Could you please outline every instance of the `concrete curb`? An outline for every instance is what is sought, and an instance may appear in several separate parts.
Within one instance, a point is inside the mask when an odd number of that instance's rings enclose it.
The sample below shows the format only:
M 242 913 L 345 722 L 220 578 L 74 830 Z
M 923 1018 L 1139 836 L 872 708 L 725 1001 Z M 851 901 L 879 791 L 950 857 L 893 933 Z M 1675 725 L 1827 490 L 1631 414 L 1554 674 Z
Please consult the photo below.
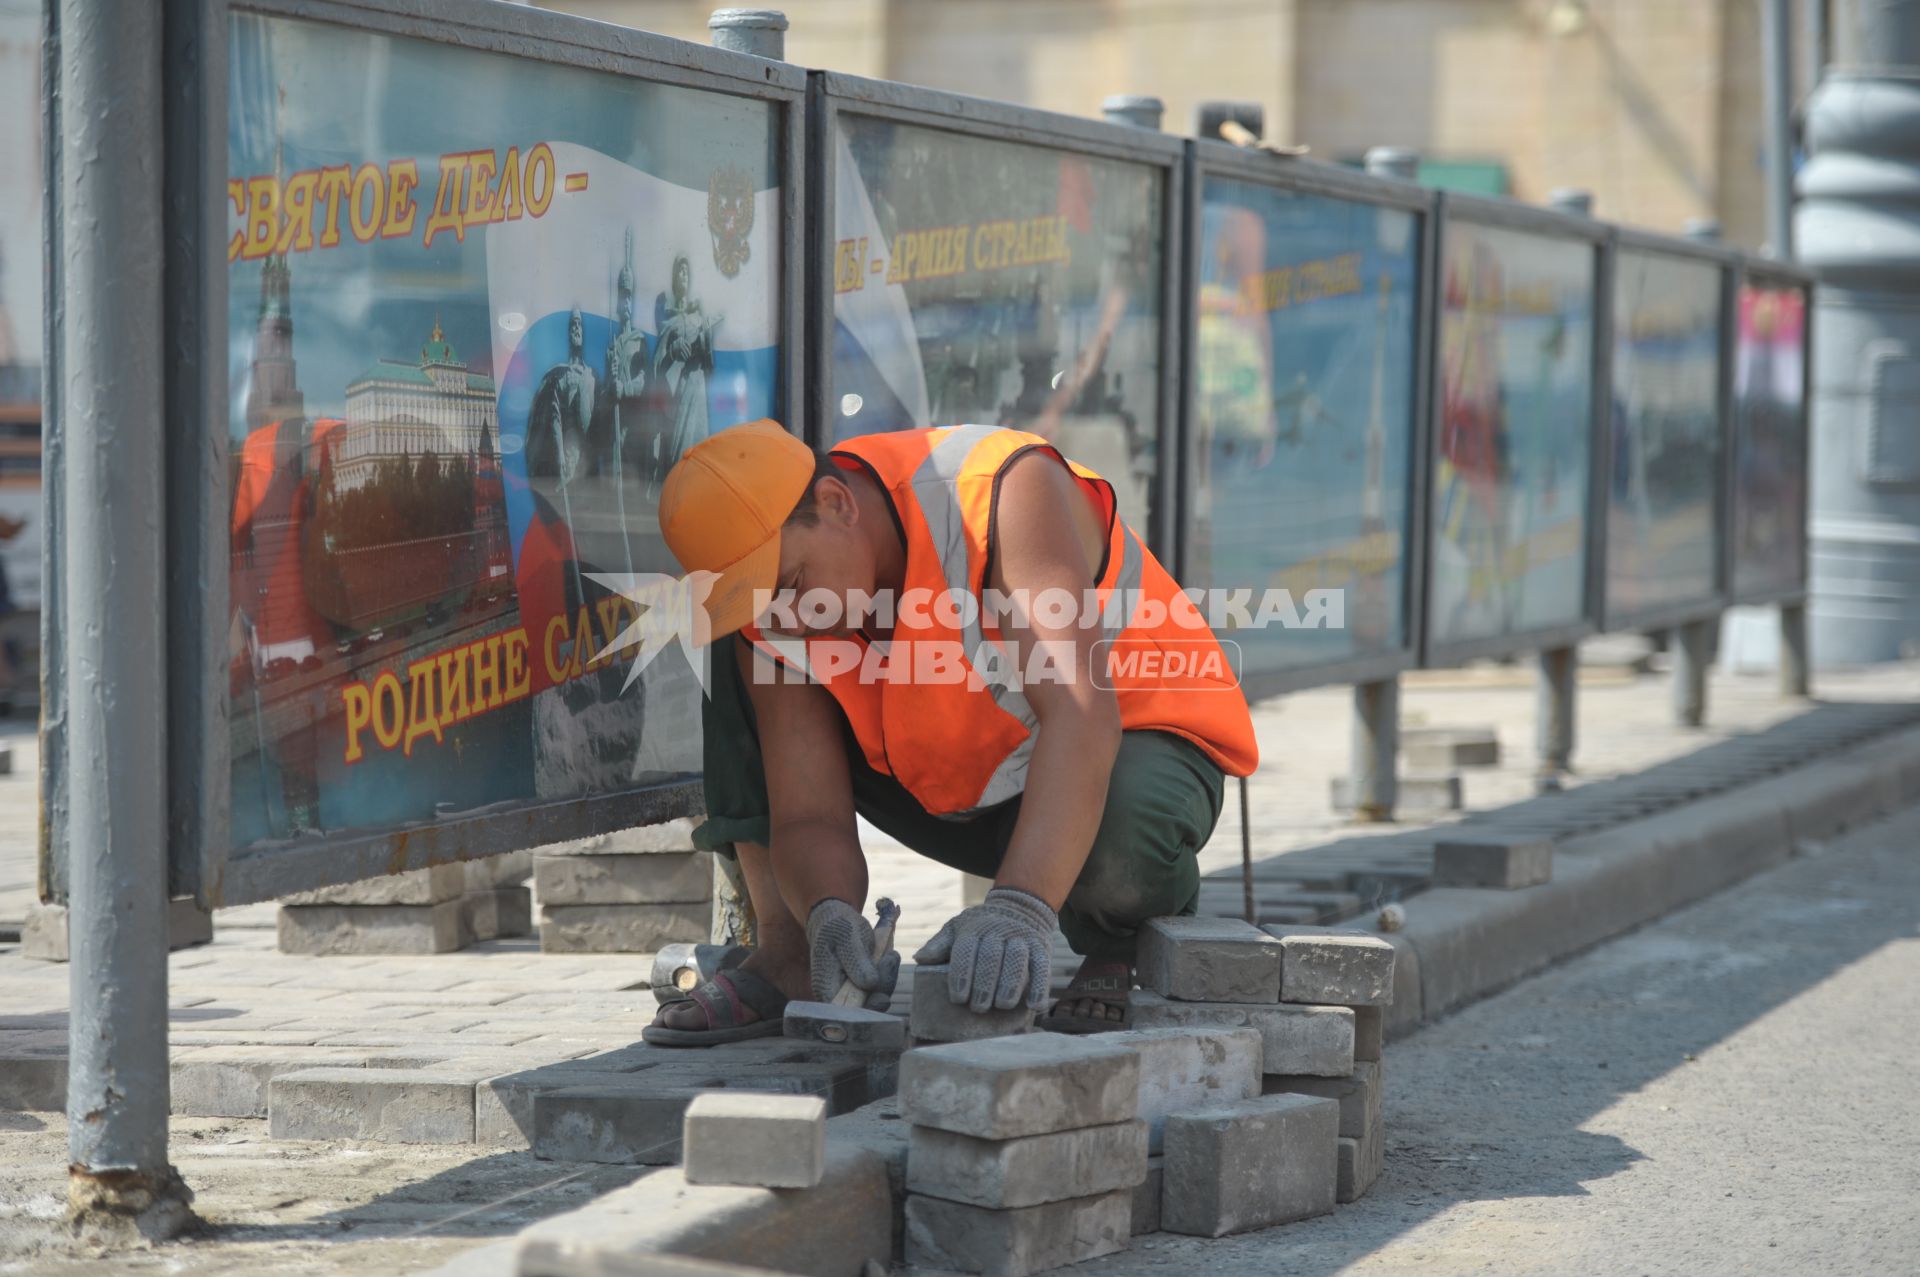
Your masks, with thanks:
M 1397 995 L 1386 1025 L 1389 1038 L 1402 1037 L 1422 1024 L 1514 983 L 1534 971 L 1661 917 L 1788 859 L 1799 846 L 1886 815 L 1920 794 L 1920 728 L 1872 739 L 1840 755 L 1659 814 L 1557 844 L 1552 882 L 1518 891 L 1436 887 L 1406 900 L 1408 921 L 1400 932 L 1388 936 L 1415 970 L 1419 1002 Z

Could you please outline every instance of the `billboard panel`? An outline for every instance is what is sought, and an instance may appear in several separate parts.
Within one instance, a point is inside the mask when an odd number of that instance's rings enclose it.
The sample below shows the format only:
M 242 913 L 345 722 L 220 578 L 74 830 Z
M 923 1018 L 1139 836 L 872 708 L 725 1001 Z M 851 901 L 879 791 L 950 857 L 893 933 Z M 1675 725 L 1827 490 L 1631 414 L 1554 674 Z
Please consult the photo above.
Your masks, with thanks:
M 1800 285 L 1749 280 L 1739 291 L 1733 397 L 1735 420 L 1733 543 L 1733 586 L 1737 597 L 1753 597 L 1792 591 L 1805 585 L 1807 574 L 1806 538 L 1808 441 L 1806 336 L 1809 315 L 1807 294 Z
M 1240 646 L 1245 678 L 1334 663 L 1410 647 L 1406 581 L 1413 466 L 1420 218 L 1411 212 L 1211 175 L 1201 191 L 1191 417 L 1194 437 L 1186 584 L 1249 592 L 1256 602 L 1285 590 L 1285 601 L 1246 627 L 1223 627 Z
M 1437 428 L 1432 485 L 1427 635 L 1434 645 L 1493 640 L 1578 624 L 1587 613 L 1586 544 L 1593 436 L 1594 248 L 1584 241 L 1449 219 L 1444 232 L 1440 287 Z
M 1605 617 L 1609 627 L 1633 617 L 1711 600 L 1718 590 L 1719 486 L 1723 448 L 1720 412 L 1720 364 L 1723 331 L 1722 268 L 1707 261 L 1624 247 L 1615 255 L 1605 591 Z
M 228 211 L 231 485 L 229 658 L 233 845 L 381 831 L 534 801 L 619 792 L 699 770 L 698 685 L 678 654 L 645 664 L 626 631 L 639 609 L 601 575 L 674 571 L 654 515 L 662 474 L 678 453 L 715 429 L 774 413 L 778 400 L 780 237 L 778 110 L 772 103 L 295 20 L 237 15 L 231 20 Z
M 1163 429 L 1160 404 L 1165 168 L 841 112 L 829 142 L 829 177 L 834 200 L 832 382 L 827 443 L 857 435 L 932 425 L 999 424 L 1039 433 L 1114 484 L 1124 519 L 1149 536 Z

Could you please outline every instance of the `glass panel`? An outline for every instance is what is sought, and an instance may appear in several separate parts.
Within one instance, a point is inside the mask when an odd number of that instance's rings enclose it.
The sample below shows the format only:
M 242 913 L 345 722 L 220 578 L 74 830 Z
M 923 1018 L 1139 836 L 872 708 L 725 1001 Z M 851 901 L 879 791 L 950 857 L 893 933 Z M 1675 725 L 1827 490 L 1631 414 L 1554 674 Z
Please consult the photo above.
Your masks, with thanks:
M 0 701 L 9 700 L 15 690 L 31 696 L 33 654 L 39 645 L 35 613 L 41 604 L 41 393 L 43 333 L 42 291 L 44 159 L 42 60 L 39 5 L 0 6 L 0 172 L 7 175 L 0 183 Z
M 1718 551 L 1717 491 L 1722 451 L 1719 409 L 1722 271 L 1709 263 L 1625 249 L 1617 254 L 1615 271 L 1606 596 L 1609 619 L 1616 620 L 1662 607 L 1710 598 L 1714 594 Z
M 1413 456 L 1419 221 L 1412 213 L 1214 177 L 1205 183 L 1198 265 L 1193 443 L 1196 461 L 1188 558 L 1189 585 L 1252 591 L 1255 608 L 1270 590 L 1287 592 L 1267 619 L 1233 633 L 1250 676 L 1405 648 L 1404 562 Z
M 772 413 L 778 400 L 779 209 L 776 107 L 729 96 L 303 22 L 236 15 L 231 25 L 230 226 L 232 824 L 236 843 L 380 830 L 521 802 L 606 794 L 699 770 L 698 685 L 680 657 L 645 662 L 624 632 L 638 610 L 599 575 L 675 571 L 655 524 L 659 479 L 676 454 L 714 429 Z
M 842 114 L 834 144 L 835 280 L 832 438 L 933 425 L 999 424 L 1039 433 L 1114 484 L 1125 520 L 1150 535 L 1159 447 L 1160 310 L 1164 178 L 1157 168 Z
M 1433 483 L 1429 634 L 1440 643 L 1522 634 L 1580 621 L 1586 597 L 1586 513 L 1592 449 L 1594 250 L 1586 243 L 1452 221 L 1446 228 L 1441 298 L 1439 436 Z
M 1796 286 L 1748 284 L 1741 288 L 1734 388 L 1736 439 L 1735 467 L 1734 586 L 1742 595 L 1794 587 L 1806 581 L 1807 438 L 1805 337 L 1807 318 L 1806 294 Z

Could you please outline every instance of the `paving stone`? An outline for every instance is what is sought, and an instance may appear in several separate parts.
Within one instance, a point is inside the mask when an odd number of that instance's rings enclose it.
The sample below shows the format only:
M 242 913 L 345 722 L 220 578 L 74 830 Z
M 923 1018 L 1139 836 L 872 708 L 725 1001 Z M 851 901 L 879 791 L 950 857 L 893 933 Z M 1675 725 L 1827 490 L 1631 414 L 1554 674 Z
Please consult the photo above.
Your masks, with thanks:
M 997 1210 L 925 1196 L 909 1196 L 906 1206 L 906 1258 L 909 1265 L 996 1277 L 1020 1277 L 1081 1262 L 1125 1249 L 1129 1245 L 1132 1201 L 1130 1188 L 1104 1194 L 1008 1210 Z
M 462 910 L 462 949 L 472 944 L 495 939 L 529 935 L 532 930 L 532 905 L 530 889 L 524 886 L 501 886 L 469 891 L 460 898 Z
M 64 963 L 69 960 L 67 910 L 65 905 L 36 902 L 28 906 L 21 930 L 21 952 L 23 957 L 39 961 Z M 169 950 L 178 951 L 212 942 L 212 916 L 189 897 L 174 897 L 168 903 Z
M 1363 1197 L 1384 1170 L 1385 1139 L 1383 1125 L 1378 1121 L 1360 1138 L 1343 1137 L 1339 1139 L 1338 1163 L 1336 1183 L 1336 1201 L 1342 1204 L 1350 1203 Z
M 1344 1077 L 1353 1071 L 1353 1012 L 1347 1007 L 1269 1004 L 1186 1003 L 1165 999 L 1151 992 L 1136 990 L 1130 1000 L 1133 1024 L 1138 1028 L 1227 1027 L 1251 1027 L 1259 1030 L 1262 1040 L 1262 1069 L 1271 1072 Z
M 1269 1075 L 1264 1079 L 1263 1094 L 1297 1093 L 1335 1099 L 1340 1105 L 1339 1136 L 1360 1139 L 1381 1120 L 1382 1108 L 1381 1063 L 1376 1061 L 1357 1063 L 1353 1073 L 1341 1079 L 1298 1075 Z
M 718 1068 L 712 1076 L 703 1080 L 680 1077 L 651 1079 L 644 1073 L 619 1081 L 604 1081 L 537 1092 L 534 1097 L 532 1152 L 541 1160 L 672 1166 L 680 1160 L 683 1119 L 687 1106 L 705 1090 L 721 1085 Z
M 1463 786 L 1459 774 L 1429 775 L 1402 774 L 1396 781 L 1396 813 L 1405 816 L 1438 814 L 1462 810 L 1464 803 Z M 1351 779 L 1346 776 L 1335 776 L 1330 779 L 1330 805 L 1337 813 L 1348 814 L 1355 811 L 1351 796 Z
M 906 1186 L 910 1192 L 997 1209 L 1017 1208 L 1135 1188 L 1147 1172 L 1147 1124 L 1138 1120 L 1004 1140 L 988 1140 L 917 1125 L 910 1134 Z
M 696 850 L 692 835 L 697 822 L 685 817 L 653 825 L 639 826 L 534 849 L 533 855 L 573 855 L 661 853 L 682 853 Z
M 568 855 L 539 855 L 533 861 L 534 884 L 543 906 L 696 902 L 712 898 L 711 853 L 686 851 L 667 853 Z
M 1348 1006 L 1389 1004 L 1394 994 L 1395 949 L 1389 942 L 1363 931 L 1291 926 L 1267 928 L 1284 950 L 1281 978 L 1281 1000 L 1289 1003 Z
M 532 874 L 532 852 L 523 850 L 462 861 L 467 892 L 486 890 L 499 887 L 524 885 Z
M 1434 859 L 1434 881 L 1439 886 L 1517 889 L 1543 884 L 1551 880 L 1554 854 L 1554 840 L 1523 834 L 1503 835 L 1495 834 L 1458 834 L 1441 839 L 1436 845 Z
M 1135 1050 L 1103 1044 L 1097 1034 L 1084 1037 L 1039 1033 L 915 1049 L 900 1057 L 900 1114 L 912 1123 L 985 1139 L 1007 1139 L 1132 1120 L 1138 1109 L 1140 1060 Z
M 68 1061 L 64 1053 L 30 1053 L 9 1048 L 0 1057 L 0 1111 L 61 1112 L 67 1107 Z
M 1131 1233 L 1136 1236 L 1160 1231 L 1164 1157 L 1155 1155 L 1149 1158 L 1146 1176 L 1133 1192 L 1131 1223 Z
M 905 1050 L 908 1024 L 897 1016 L 861 1008 L 806 1001 L 788 1002 L 784 1015 L 783 1031 L 786 1038 L 801 1042 L 839 1045 L 874 1050 Z
M 1139 928 L 1137 966 L 1139 984 L 1166 997 L 1196 1001 L 1261 1002 L 1279 1000 L 1281 953 L 1279 946 L 1256 926 L 1236 919 L 1197 917 L 1151 918 Z
M 835 1115 L 853 1111 L 875 1098 L 871 1091 L 871 1074 L 866 1059 L 849 1059 L 838 1061 L 808 1061 L 735 1063 L 723 1060 L 714 1062 L 727 1089 L 777 1094 L 817 1096 L 827 1103 L 830 1113 Z
M 949 968 L 945 965 L 921 965 L 912 970 L 912 1001 L 908 1032 L 917 1040 L 938 1043 L 962 1042 L 1028 1032 L 1033 1020 L 1033 1008 L 1022 1006 L 1007 1010 L 992 1009 L 975 1013 L 968 1004 L 951 1002 L 948 991 Z
M 1135 1050 L 1140 1060 L 1138 1117 L 1148 1123 L 1150 1151 L 1159 1152 L 1165 1117 L 1172 1112 L 1258 1096 L 1262 1084 L 1262 1040 L 1258 1029 L 1196 1026 L 1181 1028 L 1137 1029 L 1100 1035 L 1105 1043 Z
M 905 1183 L 911 1124 L 900 1116 L 897 1097 L 890 1096 L 849 1113 L 828 1118 L 827 1146 L 829 1158 L 837 1150 L 859 1149 L 870 1152 L 882 1159 L 886 1167 L 891 1203 L 890 1234 L 893 1240 L 894 1259 L 903 1255 Z
M 1330 1212 L 1334 1208 L 1337 1172 L 1339 1107 L 1336 1101 L 1300 1095 L 1277 1095 L 1171 1116 L 1167 1123 L 1161 1227 L 1166 1231 L 1210 1238 L 1271 1226 Z
M 711 929 L 709 901 L 653 904 L 542 906 L 540 924 L 540 937 L 542 953 L 594 953 L 621 952 L 652 953 L 671 943 L 704 940 Z
M 573 1087 L 621 1084 L 635 1075 L 630 1072 L 602 1071 L 578 1067 L 571 1061 L 560 1064 L 534 1067 L 477 1082 L 474 1095 L 475 1143 L 491 1148 L 530 1149 L 534 1140 L 534 1098 L 543 1092 Z
M 1353 1007 L 1355 1028 L 1354 1055 L 1356 1062 L 1367 1061 L 1378 1061 L 1382 1058 L 1384 1043 L 1385 1008 L 1376 1006 Z
M 291 893 L 281 898 L 281 904 L 296 906 L 338 905 L 377 906 L 400 905 L 432 905 L 456 899 L 467 891 L 467 869 L 464 863 L 455 862 L 414 869 L 313 890 Z
M 476 1079 L 470 1071 L 410 1070 L 323 1067 L 278 1074 L 269 1083 L 269 1131 L 273 1139 L 353 1139 L 403 1143 L 471 1143 L 474 1138 L 474 1094 Z
M 263 1045 L 241 1045 L 174 1050 L 170 1072 L 170 1112 L 180 1116 L 265 1118 L 269 1116 L 269 1082 L 278 1075 L 321 1067 L 358 1068 L 364 1065 L 359 1052 Z
M 495 1262 L 500 1267 L 476 1270 L 455 1263 L 427 1274 L 423 1277 L 777 1277 L 775 1270 L 724 1262 L 645 1252 L 595 1254 L 592 1258 L 570 1257 L 551 1264 L 540 1262 L 531 1267 L 522 1267 L 518 1238 L 501 1244 L 504 1260 L 493 1260 L 491 1246 L 463 1253 L 460 1259 L 477 1256 L 476 1263 Z
M 866 1149 L 829 1146 L 821 1183 L 807 1190 L 691 1185 L 677 1166 L 656 1171 L 577 1210 L 535 1223 L 520 1236 L 518 1270 L 521 1277 L 577 1277 L 581 1273 L 622 1272 L 615 1264 L 632 1262 L 636 1257 L 680 1256 L 763 1268 L 808 1277 L 856 1277 L 870 1260 L 885 1267 L 892 1253 L 891 1210 L 884 1159 Z
M 1493 728 L 1432 728 L 1403 728 L 1401 735 L 1401 754 L 1408 768 L 1443 771 L 1461 767 L 1496 767 L 1500 761 L 1500 744 Z
M 463 903 L 458 896 L 431 905 L 282 905 L 277 916 L 278 947 L 282 953 L 316 955 L 390 955 L 450 953 L 464 947 Z
M 685 1112 L 683 1132 L 684 1173 L 689 1184 L 741 1185 L 774 1188 L 809 1188 L 819 1183 L 824 1171 L 827 1104 L 820 1096 L 763 1094 L 710 1091 L 696 1098 Z

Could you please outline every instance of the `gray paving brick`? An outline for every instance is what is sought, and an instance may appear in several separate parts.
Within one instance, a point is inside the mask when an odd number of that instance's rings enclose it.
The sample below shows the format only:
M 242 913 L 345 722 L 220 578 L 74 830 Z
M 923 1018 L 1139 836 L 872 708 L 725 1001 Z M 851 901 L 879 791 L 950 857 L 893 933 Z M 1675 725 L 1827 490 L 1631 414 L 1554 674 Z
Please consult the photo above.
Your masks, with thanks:
M 944 965 L 923 965 L 912 969 L 912 1003 L 908 1030 L 916 1040 L 940 1043 L 969 1041 L 1027 1032 L 1034 1018 L 1033 1008 L 1022 1006 L 1008 1010 L 990 1009 L 984 1012 L 974 1012 L 968 1004 L 953 1004 L 948 993 L 949 968 Z
M 1271 1004 L 1186 1003 L 1165 999 L 1146 991 L 1135 991 L 1131 997 L 1132 1023 L 1139 1028 L 1224 1027 L 1252 1027 L 1261 1033 L 1263 1069 L 1270 1072 L 1339 1076 L 1353 1072 L 1353 1011 L 1344 1007 Z
M 1384 1045 L 1385 1008 L 1374 1006 L 1353 1007 L 1355 1031 L 1354 1056 L 1356 1061 L 1379 1061 L 1382 1057 Z
M 606 1084 L 617 1085 L 634 1076 L 632 1072 L 599 1071 L 567 1063 L 534 1067 L 481 1081 L 475 1085 L 474 1100 L 475 1143 L 491 1148 L 530 1149 L 534 1140 L 534 1097 L 544 1092 L 566 1088 Z
M 605 1081 L 538 1092 L 534 1097 L 533 1154 L 543 1160 L 672 1166 L 680 1160 L 685 1109 L 698 1094 L 722 1083 L 717 1071 L 705 1082 L 684 1079 L 650 1080 L 645 1072 L 620 1082 Z
M 1437 886 L 1519 889 L 1551 881 L 1554 853 L 1554 840 L 1525 834 L 1468 834 L 1464 832 L 1441 839 L 1435 847 L 1434 880 Z
M 925 1196 L 909 1196 L 906 1205 L 906 1258 L 909 1265 L 996 1277 L 1017 1277 L 1074 1264 L 1126 1249 L 1130 1238 L 1132 1190 L 1118 1190 L 1111 1193 L 1008 1210 L 996 1210 Z
M 712 893 L 711 853 L 686 851 L 669 853 L 566 855 L 539 855 L 533 861 L 534 884 L 543 905 L 637 904 L 709 901 Z
M 730 1091 L 701 1094 L 686 1108 L 683 1135 L 684 1173 L 689 1184 L 740 1185 L 773 1188 L 811 1188 L 824 1174 L 827 1104 L 820 1096 L 736 1092 Z
M 1150 1150 L 1159 1151 L 1166 1115 L 1196 1107 L 1251 1098 L 1261 1093 L 1262 1043 L 1260 1032 L 1252 1027 L 1194 1027 L 1138 1029 L 1101 1035 L 1104 1042 L 1134 1050 L 1140 1057 L 1138 1117 L 1148 1123 Z
M 1335 1204 L 1339 1107 L 1335 1101 L 1299 1095 L 1275 1095 L 1170 1117 L 1167 1124 L 1161 1226 L 1166 1231 L 1211 1238 L 1266 1227 L 1330 1212 Z
M 471 1143 L 474 1138 L 474 1077 L 471 1071 L 403 1070 L 322 1067 L 279 1074 L 269 1084 L 269 1129 L 273 1139 L 352 1139 L 404 1143 Z
M 1160 1231 L 1164 1172 L 1164 1157 L 1157 1155 L 1149 1158 L 1146 1176 L 1133 1192 L 1131 1218 L 1131 1233 L 1136 1236 Z
M 1355 1072 L 1345 1077 L 1333 1078 L 1296 1075 L 1269 1075 L 1264 1079 L 1263 1094 L 1295 1093 L 1334 1099 L 1340 1104 L 1339 1134 L 1343 1137 L 1361 1138 L 1381 1121 L 1382 1091 L 1382 1075 L 1380 1061 L 1356 1062 Z
M 709 902 L 693 902 L 648 904 L 543 906 L 539 923 L 542 953 L 597 953 L 620 952 L 653 953 L 668 944 L 704 940 L 711 927 Z
M 64 1053 L 26 1053 L 9 1049 L 0 1054 L 0 1110 L 57 1112 L 65 1110 L 68 1078 L 68 1060 Z
M 915 1049 L 903 1055 L 900 1068 L 900 1112 L 911 1123 L 986 1139 L 1005 1139 L 1132 1120 L 1138 1108 L 1140 1060 L 1135 1051 L 1099 1042 L 1099 1034 L 1081 1038 L 1040 1033 Z
M 1281 979 L 1281 1001 L 1310 1005 L 1375 1006 L 1390 1003 L 1394 994 L 1395 948 L 1388 942 L 1367 932 L 1311 927 L 1290 926 L 1267 928 L 1284 951 Z
M 918 1125 L 910 1134 L 906 1186 L 910 1192 L 997 1209 L 1016 1208 L 1134 1188 L 1147 1173 L 1147 1124 L 1138 1120 L 1004 1140 L 986 1140 Z
M 430 905 L 456 899 L 467 890 L 467 867 L 456 862 L 404 871 L 313 890 L 291 893 L 281 898 L 282 904 L 298 906 L 331 905 L 384 906 L 389 905 Z
M 278 1075 L 321 1067 L 357 1068 L 364 1066 L 358 1052 L 262 1045 L 175 1049 L 170 1068 L 170 1105 L 172 1114 L 186 1116 L 263 1118 L 269 1115 L 269 1082 Z
M 784 1014 L 783 1031 L 785 1037 L 802 1042 L 841 1045 L 871 1049 L 905 1050 L 908 1024 L 897 1016 L 856 1007 L 845 1007 L 810 1001 L 795 1001 L 788 1004 Z
M 1345 1204 L 1358 1200 L 1366 1194 L 1384 1171 L 1385 1136 L 1382 1124 L 1377 1122 L 1360 1138 L 1341 1137 L 1338 1142 L 1338 1161 L 1336 1183 L 1336 1202 Z
M 428 905 L 283 905 L 278 912 L 278 944 L 282 953 L 316 955 L 388 955 L 449 953 L 465 946 L 462 901 L 457 897 Z
M 1255 925 L 1235 919 L 1198 917 L 1151 918 L 1140 928 L 1137 967 L 1139 984 L 1166 997 L 1197 1001 L 1260 1002 L 1280 1000 L 1281 948 Z

